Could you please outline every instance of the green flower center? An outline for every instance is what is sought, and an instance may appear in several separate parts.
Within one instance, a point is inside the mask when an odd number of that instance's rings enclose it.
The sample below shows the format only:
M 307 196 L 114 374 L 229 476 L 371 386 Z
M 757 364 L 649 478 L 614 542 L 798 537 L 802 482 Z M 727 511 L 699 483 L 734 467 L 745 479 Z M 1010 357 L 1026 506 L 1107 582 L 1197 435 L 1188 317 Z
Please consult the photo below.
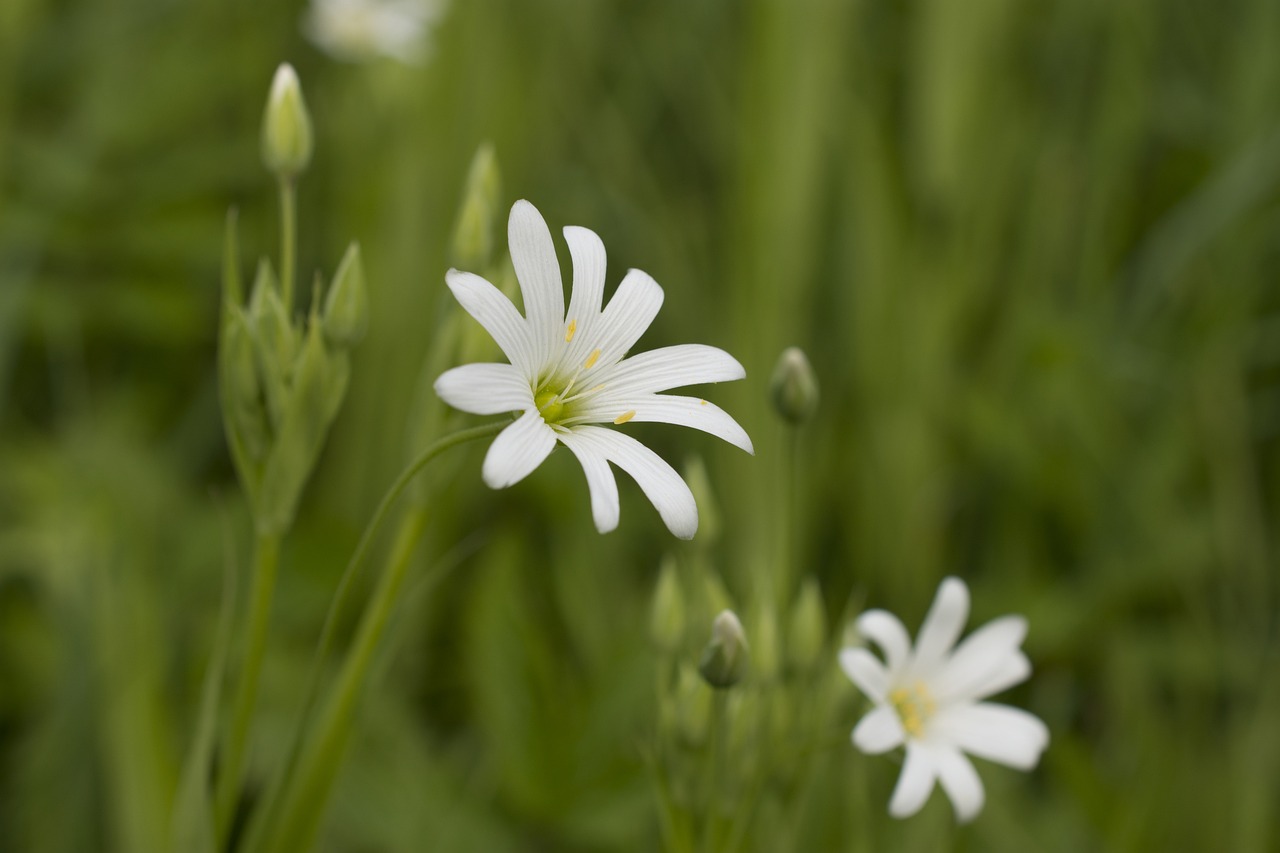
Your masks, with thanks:
M 545 421 L 550 424 L 559 422 L 564 414 L 565 405 L 561 400 L 563 393 L 546 388 L 535 396 L 535 405 Z

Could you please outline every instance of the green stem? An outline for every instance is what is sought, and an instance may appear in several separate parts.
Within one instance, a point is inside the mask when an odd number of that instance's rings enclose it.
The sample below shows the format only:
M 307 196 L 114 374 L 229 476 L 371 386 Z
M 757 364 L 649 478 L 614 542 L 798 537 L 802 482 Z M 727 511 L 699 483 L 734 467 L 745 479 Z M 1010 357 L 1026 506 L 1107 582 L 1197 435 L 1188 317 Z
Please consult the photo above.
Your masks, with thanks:
M 392 552 L 374 593 L 364 611 L 353 644 L 314 724 L 309 726 L 319 690 L 320 676 L 332 645 L 336 623 L 364 557 L 393 504 L 417 474 L 438 455 L 458 444 L 496 434 L 510 422 L 502 421 L 460 431 L 436 441 L 402 472 L 383 498 L 362 535 L 335 592 L 318 645 L 313 673 L 293 748 L 282 779 L 250 836 L 246 850 L 306 850 L 312 842 L 330 789 L 337 774 L 356 703 L 401 588 L 410 559 L 427 521 L 425 509 L 416 506 L 403 519 Z
M 282 300 L 287 312 L 291 317 L 294 309 L 295 261 L 296 257 L 296 181 L 291 177 L 282 177 L 279 182 L 281 213 L 281 272 Z
M 711 763 L 709 777 L 708 793 L 706 798 L 703 834 L 703 850 L 709 853 L 720 850 L 721 807 L 724 781 L 726 777 L 728 727 L 728 691 L 724 689 L 713 689 L 713 707 L 709 749 Z
M 256 701 L 257 691 L 265 650 L 272 601 L 277 573 L 280 541 L 279 535 L 259 533 L 256 544 L 253 582 L 248 617 L 248 633 L 240 678 L 234 702 L 231 726 L 223 754 L 215 794 L 215 816 L 217 835 L 221 843 L 225 843 L 238 800 L 246 756 L 248 736 Z

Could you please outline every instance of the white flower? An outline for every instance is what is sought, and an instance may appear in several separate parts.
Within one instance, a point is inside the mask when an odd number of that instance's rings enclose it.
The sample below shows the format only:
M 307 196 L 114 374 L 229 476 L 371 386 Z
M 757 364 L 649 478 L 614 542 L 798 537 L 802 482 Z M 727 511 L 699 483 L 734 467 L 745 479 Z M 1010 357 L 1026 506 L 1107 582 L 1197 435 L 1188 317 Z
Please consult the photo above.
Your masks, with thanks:
M 310 40 L 338 60 L 360 62 L 383 56 L 407 63 L 418 62 L 426 54 L 428 34 L 447 9 L 447 0 L 312 0 L 303 22 L 303 31 Z
M 522 413 L 490 446 L 482 467 L 483 479 L 494 489 L 516 484 L 541 464 L 559 440 L 579 459 L 587 478 L 595 524 L 602 534 L 616 528 L 619 518 L 619 497 L 610 462 L 632 475 L 675 536 L 689 540 L 697 530 L 698 514 L 691 490 L 671 466 L 636 439 L 600 424 L 619 425 L 631 422 L 663 422 L 705 430 L 753 454 L 750 437 L 727 413 L 703 399 L 657 393 L 682 386 L 744 378 L 745 370 L 731 355 L 715 347 L 692 344 L 671 346 L 623 358 L 654 319 L 663 301 L 663 291 L 647 273 L 630 269 L 602 311 L 606 252 L 599 237 L 589 229 L 571 226 L 563 229 L 573 263 L 573 285 L 567 313 L 557 257 L 548 226 L 533 205 L 523 199 L 512 206 L 508 231 L 511 258 L 523 295 L 526 317 L 495 286 L 477 275 L 450 269 L 445 280 L 458 301 L 492 336 L 511 363 L 471 363 L 445 372 L 435 382 L 435 390 L 450 406 L 475 414 Z
M 890 814 L 901 819 L 919 811 L 938 780 L 952 801 L 959 821 L 969 821 L 983 808 L 984 787 L 966 753 L 1027 771 L 1035 766 L 1048 743 L 1048 730 L 1040 719 L 1017 708 L 979 701 L 1027 679 L 1031 665 L 1019 648 L 1028 629 L 1024 617 L 1007 615 L 983 626 L 953 650 L 969 613 L 969 593 L 963 581 L 945 578 L 921 627 L 914 650 L 901 620 L 883 610 L 866 611 L 856 622 L 858 632 L 878 645 L 884 653 L 884 664 L 864 648 L 846 648 L 839 653 L 842 669 L 877 706 L 861 720 L 852 733 L 853 744 L 866 753 L 879 754 L 905 744 L 905 762 L 889 806 Z

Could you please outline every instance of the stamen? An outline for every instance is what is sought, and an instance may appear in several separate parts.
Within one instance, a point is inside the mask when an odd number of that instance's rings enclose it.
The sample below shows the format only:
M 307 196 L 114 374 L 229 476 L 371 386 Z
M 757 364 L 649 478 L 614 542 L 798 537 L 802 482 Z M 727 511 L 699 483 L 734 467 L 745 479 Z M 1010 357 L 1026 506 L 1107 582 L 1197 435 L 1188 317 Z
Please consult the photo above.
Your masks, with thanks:
M 601 350 L 598 348 L 593 350 L 586 360 L 583 365 L 583 369 L 590 369 L 598 360 L 601 354 Z
M 635 410 L 630 410 L 614 419 L 614 424 L 619 425 L 624 424 L 634 418 L 637 413 Z
M 701 406 L 703 406 L 707 405 L 707 400 L 703 399 L 699 401 Z
M 903 728 L 910 736 L 921 737 L 926 723 L 936 710 L 936 705 L 927 687 L 922 681 L 918 681 L 913 688 L 898 688 L 890 692 L 889 699 L 900 719 Z
M 567 343 L 571 342 L 576 332 L 577 322 L 576 324 L 576 319 L 571 319 L 568 325 L 564 340 Z

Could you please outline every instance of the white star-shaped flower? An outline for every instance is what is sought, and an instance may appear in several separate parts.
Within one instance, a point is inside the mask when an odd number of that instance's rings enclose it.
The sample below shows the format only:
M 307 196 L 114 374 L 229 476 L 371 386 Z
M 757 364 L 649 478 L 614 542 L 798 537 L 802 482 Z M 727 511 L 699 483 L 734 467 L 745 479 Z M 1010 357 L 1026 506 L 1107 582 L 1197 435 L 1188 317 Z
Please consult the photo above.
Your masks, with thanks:
M 436 393 L 451 406 L 472 414 L 522 413 L 491 444 L 482 467 L 483 480 L 494 489 L 516 484 L 540 465 L 559 441 L 577 457 L 587 478 L 595 524 L 601 533 L 615 529 L 619 519 L 618 490 L 610 462 L 630 474 L 656 508 L 672 534 L 685 540 L 693 537 L 698 525 L 697 507 L 689 487 L 671 466 L 643 444 L 611 426 L 634 422 L 664 422 L 703 430 L 753 454 L 752 442 L 737 421 L 704 399 L 658 393 L 674 388 L 743 378 L 746 372 L 738 361 L 719 348 L 694 344 L 672 346 L 624 357 L 649 326 L 663 303 L 663 290 L 647 273 L 630 269 L 602 311 L 606 255 L 601 239 L 589 229 L 571 226 L 563 230 L 573 263 L 573 285 L 567 313 L 557 256 L 547 224 L 531 203 L 521 200 L 512 207 L 508 231 L 511 257 L 523 297 L 525 316 L 489 281 L 470 273 L 450 269 L 445 280 L 462 307 L 488 331 L 511 363 L 473 363 L 447 370 L 435 382 Z
M 899 819 L 916 813 L 926 801 L 937 779 L 952 801 L 958 819 L 964 823 L 978 814 L 984 803 L 984 787 L 966 753 L 1023 770 L 1034 768 L 1048 743 L 1048 729 L 1040 719 L 1015 707 L 979 701 L 1026 680 L 1032 668 L 1020 648 L 1028 627 L 1024 617 L 1008 615 L 988 623 L 953 649 L 969 613 L 969 593 L 962 580 L 946 577 L 941 585 L 912 650 L 906 629 L 897 617 L 880 609 L 861 614 L 855 625 L 860 633 L 877 644 L 885 655 L 883 663 L 864 648 L 845 648 L 839 655 L 843 670 L 876 706 L 855 726 L 852 742 L 865 753 L 880 754 L 905 744 L 905 762 L 888 808 Z

